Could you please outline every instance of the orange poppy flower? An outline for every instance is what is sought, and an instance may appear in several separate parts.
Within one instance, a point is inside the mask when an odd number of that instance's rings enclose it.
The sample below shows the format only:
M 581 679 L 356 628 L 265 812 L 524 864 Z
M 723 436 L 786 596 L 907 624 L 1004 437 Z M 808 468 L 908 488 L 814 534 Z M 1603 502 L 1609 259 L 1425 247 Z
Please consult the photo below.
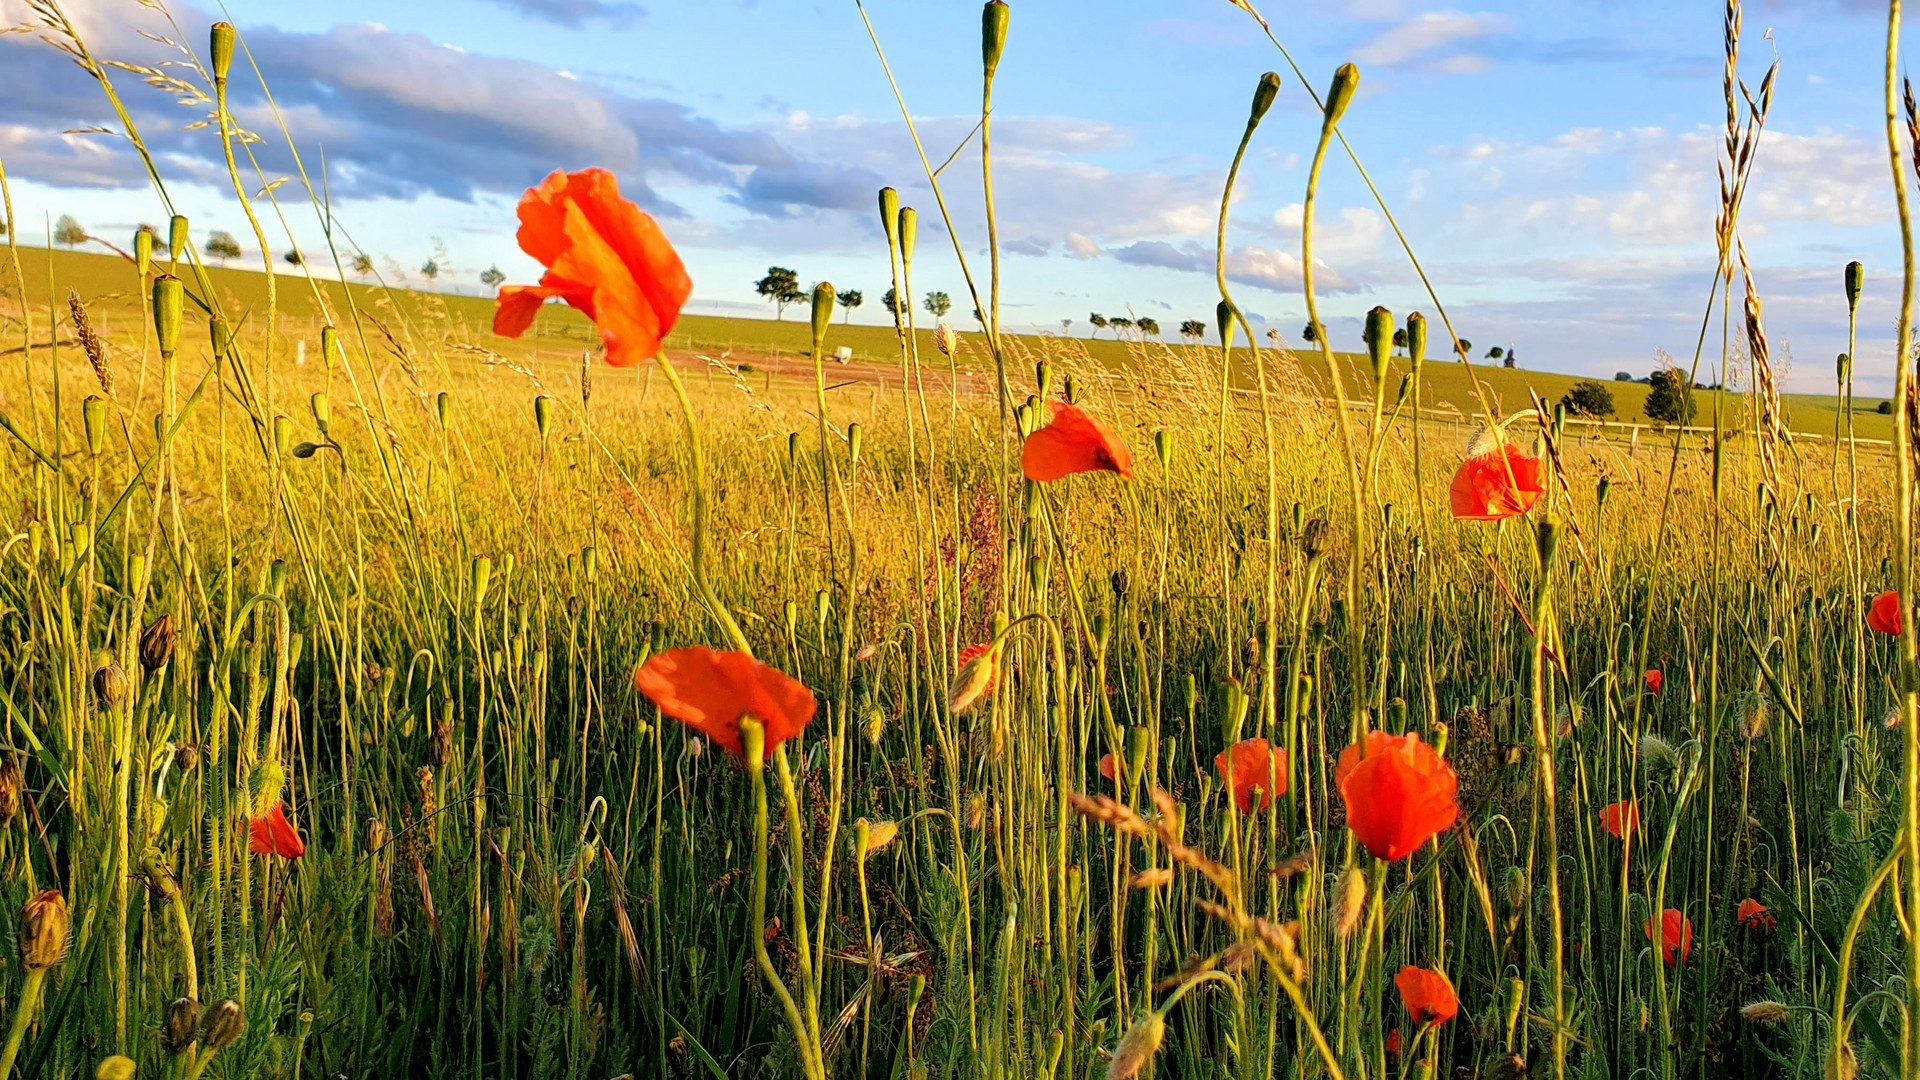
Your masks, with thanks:
M 1400 1031 L 1396 1028 L 1388 1033 L 1384 1045 L 1385 1053 L 1398 1057 L 1401 1047 Z
M 1902 604 L 1900 594 L 1896 591 L 1887 591 L 1877 596 L 1872 602 L 1866 618 L 1869 628 L 1881 634 L 1889 636 L 1899 636 L 1902 631 Z
M 1670 966 L 1676 962 L 1675 955 L 1677 949 L 1679 963 L 1685 963 L 1690 954 L 1693 929 L 1689 920 L 1678 909 L 1666 909 L 1661 917 L 1661 937 L 1659 944 L 1663 961 Z M 1644 930 L 1650 941 L 1654 941 L 1654 922 L 1650 919 L 1644 926 Z
M 619 195 L 617 179 L 607 170 L 592 168 L 572 173 L 556 171 L 525 193 L 518 207 L 520 248 L 547 268 L 538 286 L 506 286 L 498 294 L 493 332 L 517 339 L 532 323 L 544 301 L 557 296 L 595 322 L 605 345 L 607 362 L 617 367 L 632 366 L 656 355 L 691 292 L 691 281 L 680 259 L 653 218 Z
M 979 643 L 962 648 L 957 655 L 956 662 L 956 669 L 964 667 L 971 661 L 987 652 L 991 647 L 990 643 Z M 997 670 L 994 670 L 982 693 L 990 693 L 998 687 L 999 678 Z
M 1451 512 L 1456 519 L 1496 521 L 1527 513 L 1545 492 L 1541 461 L 1527 456 L 1512 444 L 1503 444 L 1498 448 L 1469 457 L 1461 466 L 1450 485 Z
M 1639 812 L 1637 800 L 1611 803 L 1601 811 L 1601 820 L 1604 828 L 1617 838 L 1626 838 L 1639 828 Z
M 1285 750 L 1272 750 L 1265 738 L 1255 738 L 1242 741 L 1216 755 L 1214 764 L 1222 780 L 1229 788 L 1236 806 L 1242 814 L 1252 813 L 1254 809 L 1264 809 L 1271 803 L 1271 795 L 1267 791 L 1270 767 L 1275 775 L 1274 793 L 1285 794 L 1287 787 L 1287 758 Z M 1259 800 L 1258 807 L 1253 806 L 1257 795 Z
M 766 752 L 800 733 L 812 719 L 817 705 L 813 694 L 800 682 L 742 652 L 721 652 L 702 646 L 659 652 L 634 672 L 635 688 L 654 702 L 663 714 L 678 719 L 738 755 L 744 754 L 738 722 L 747 716 L 764 725 Z
M 1458 815 L 1456 799 L 1458 780 L 1455 770 L 1432 747 L 1422 743 L 1417 732 L 1398 737 L 1376 730 L 1368 732 L 1364 745 L 1349 745 L 1342 751 L 1335 778 L 1347 810 L 1349 828 L 1374 857 L 1395 861 L 1407 857 L 1437 834 L 1452 826 Z
M 1754 899 L 1749 898 L 1743 900 L 1738 907 L 1736 921 L 1738 926 L 1751 929 L 1771 931 L 1777 927 L 1777 921 L 1769 909 Z
M 1132 478 L 1130 451 L 1113 432 L 1075 405 L 1062 402 L 1053 404 L 1051 422 L 1028 436 L 1022 449 L 1021 464 L 1024 475 L 1032 481 L 1047 482 L 1082 472 L 1099 471 L 1115 472 L 1126 478 Z
M 1406 965 L 1396 975 L 1394 981 L 1410 1017 L 1416 1026 L 1445 1023 L 1456 1016 L 1459 1004 L 1455 991 L 1447 977 L 1442 972 Z
M 1103 755 L 1099 763 L 1099 771 L 1101 776 L 1111 782 L 1116 782 L 1117 772 L 1113 755 L 1110 753 Z
M 1660 694 L 1663 683 L 1663 673 L 1657 669 L 1650 669 L 1643 673 L 1643 681 L 1647 692 L 1656 695 Z
M 282 803 L 276 803 L 263 817 L 251 819 L 249 849 L 252 853 L 277 855 L 291 860 L 300 858 L 304 852 L 304 844 L 297 831 L 287 818 Z

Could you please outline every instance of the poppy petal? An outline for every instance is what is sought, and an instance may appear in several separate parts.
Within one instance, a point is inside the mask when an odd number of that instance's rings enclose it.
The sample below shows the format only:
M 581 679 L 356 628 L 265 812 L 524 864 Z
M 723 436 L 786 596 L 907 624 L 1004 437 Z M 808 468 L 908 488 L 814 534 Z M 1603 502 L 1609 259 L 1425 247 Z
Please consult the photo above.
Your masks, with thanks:
M 1461 465 L 1450 486 L 1450 506 L 1455 519 L 1495 521 L 1527 513 L 1545 492 L 1540 460 L 1526 455 L 1514 444 L 1504 444 L 1498 448 L 1471 456 Z
M 1078 407 L 1067 403 L 1055 403 L 1053 407 L 1051 422 L 1028 436 L 1022 448 L 1021 465 L 1026 478 L 1039 482 L 1049 482 L 1079 473 L 1095 471 L 1115 472 L 1125 478 L 1133 477 L 1130 451 L 1111 431 Z
M 635 688 L 652 700 L 662 713 L 687 724 L 739 756 L 743 751 L 738 723 L 743 716 L 751 716 L 765 727 L 765 748 L 769 752 L 787 739 L 798 735 L 812 719 L 817 705 L 813 695 L 803 684 L 741 652 L 721 652 L 703 646 L 672 650 L 654 655 L 635 672 Z

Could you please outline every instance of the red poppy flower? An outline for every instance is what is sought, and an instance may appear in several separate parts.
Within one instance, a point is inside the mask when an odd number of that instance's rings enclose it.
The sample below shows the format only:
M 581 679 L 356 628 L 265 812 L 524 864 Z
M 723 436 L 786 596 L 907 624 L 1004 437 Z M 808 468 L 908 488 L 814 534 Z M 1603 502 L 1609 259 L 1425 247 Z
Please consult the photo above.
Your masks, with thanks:
M 1398 1057 L 1401 1047 L 1400 1031 L 1396 1028 L 1388 1033 L 1384 1046 L 1386 1053 Z
M 1752 898 L 1742 900 L 1738 908 L 1736 920 L 1737 926 L 1759 930 L 1774 930 L 1778 922 L 1768 908 Z
M 1111 753 L 1103 755 L 1099 763 L 1099 774 L 1110 782 L 1115 782 L 1117 774 L 1114 757 Z
M 1887 591 L 1877 596 L 1872 602 L 1866 618 L 1869 628 L 1881 634 L 1889 636 L 1899 636 L 1902 631 L 1902 604 L 1900 594 L 1896 591 Z
M 1406 965 L 1396 975 L 1394 981 L 1412 1021 L 1418 1026 L 1446 1023 L 1458 1013 L 1458 999 L 1450 982 L 1442 972 Z
M 1350 830 L 1375 857 L 1395 861 L 1406 857 L 1452 825 L 1458 816 L 1457 795 L 1458 778 L 1454 769 L 1433 748 L 1422 743 L 1417 732 L 1398 737 L 1376 730 L 1368 732 L 1364 745 L 1349 745 L 1342 751 L 1335 778 L 1346 807 Z
M 1666 909 L 1661 917 L 1661 939 L 1659 943 L 1663 961 L 1669 965 L 1675 964 L 1676 949 L 1678 953 L 1678 962 L 1684 963 L 1690 954 L 1693 929 L 1689 920 L 1678 909 Z M 1654 941 L 1654 922 L 1650 919 L 1644 926 L 1644 930 L 1650 941 Z
M 277 855 L 291 860 L 300 858 L 304 852 L 304 845 L 297 831 L 287 818 L 282 803 L 276 803 L 263 817 L 251 819 L 249 848 L 252 853 Z
M 800 733 L 815 715 L 815 696 L 800 682 L 744 653 L 718 651 L 702 646 L 656 653 L 634 673 L 635 688 L 654 702 L 661 712 L 699 731 L 737 755 L 744 754 L 738 723 L 745 716 L 764 725 L 766 752 Z
M 1456 519 L 1496 521 L 1526 513 L 1545 492 L 1541 461 L 1527 456 L 1511 443 L 1468 457 L 1455 475 L 1450 490 L 1451 512 Z
M 1287 758 L 1285 750 L 1272 750 L 1263 737 L 1243 741 L 1216 755 L 1214 764 L 1222 780 L 1230 789 L 1236 806 L 1242 814 L 1252 813 L 1256 796 L 1260 799 L 1257 809 L 1264 809 L 1271 803 L 1271 795 L 1268 791 L 1270 765 L 1275 776 L 1273 793 L 1285 794 L 1287 787 Z
M 964 667 L 971 661 L 987 652 L 991 646 L 987 643 L 979 643 L 962 648 L 957 655 L 956 662 L 956 669 Z M 981 693 L 990 693 L 998 687 L 999 677 L 996 669 Z
M 1114 433 L 1075 405 L 1062 402 L 1053 404 L 1051 422 L 1028 436 L 1022 449 L 1021 466 L 1027 479 L 1042 482 L 1051 481 L 1082 472 L 1099 471 L 1115 472 L 1126 478 L 1132 478 L 1130 451 Z
M 525 193 L 518 207 L 520 247 L 547 268 L 538 286 L 506 286 L 498 294 L 493 333 L 518 338 L 531 325 L 544 301 L 557 296 L 595 322 L 605 345 L 607 362 L 617 367 L 630 366 L 655 356 L 693 288 L 682 262 L 653 218 L 619 195 L 617 179 L 607 170 L 593 168 L 571 173 L 556 171 Z
M 1639 813 L 1637 800 L 1614 802 L 1602 809 L 1601 816 L 1603 827 L 1617 838 L 1625 838 L 1639 828 Z
M 1663 683 L 1663 673 L 1657 669 L 1648 669 L 1643 676 L 1643 681 L 1647 692 L 1656 695 L 1660 694 Z

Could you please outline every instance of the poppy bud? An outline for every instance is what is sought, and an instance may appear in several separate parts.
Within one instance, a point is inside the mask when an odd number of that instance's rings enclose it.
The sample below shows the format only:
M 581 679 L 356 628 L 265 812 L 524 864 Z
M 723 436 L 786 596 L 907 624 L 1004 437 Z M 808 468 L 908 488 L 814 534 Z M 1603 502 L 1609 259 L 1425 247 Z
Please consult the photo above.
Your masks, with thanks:
M 232 345 L 231 325 L 224 317 L 216 315 L 210 321 L 209 325 L 212 348 L 216 358 L 224 359 L 229 353 Z
M 890 248 L 897 248 L 898 238 L 899 198 L 896 189 L 889 186 L 881 188 L 878 194 L 879 210 L 883 226 Z
M 1156 454 L 1163 469 L 1170 469 L 1174 445 L 1172 432 L 1163 429 L 1155 432 L 1154 439 Z
M 552 410 L 552 399 L 546 395 L 538 395 L 534 401 L 534 414 L 539 435 L 543 441 L 548 438 L 550 430 Z
M 249 776 L 248 783 L 253 805 L 251 816 L 262 817 L 281 801 L 285 780 L 285 770 L 279 763 L 271 759 L 265 759 L 255 765 Z
M 83 400 L 82 417 L 87 447 L 90 454 L 97 455 L 101 453 L 104 447 L 105 400 L 97 396 L 91 395 Z
M 1864 284 L 1864 266 L 1858 261 L 1852 261 L 1847 264 L 1844 275 L 1844 282 L 1845 292 L 1850 310 L 1856 306 Z
M 1233 318 L 1234 310 L 1231 304 L 1223 300 L 1216 304 L 1216 323 L 1219 334 L 1224 347 L 1230 348 L 1232 344 Z
M 215 1004 L 205 1015 L 201 1029 L 201 1039 L 209 1050 L 219 1050 L 233 1043 L 243 1031 L 245 1024 L 245 1016 L 242 1007 L 232 999 L 223 999 Z
M 123 670 L 109 662 L 96 667 L 92 675 L 92 689 L 102 708 L 112 708 L 125 698 L 127 687 L 127 678 Z
M 824 348 L 828 328 L 837 303 L 836 292 L 830 283 L 824 281 L 817 284 L 813 290 L 811 312 L 814 350 L 818 352 Z
M 223 85 L 227 80 L 235 46 L 235 29 L 229 22 L 221 21 L 213 24 L 210 34 L 210 50 L 213 73 L 217 85 Z
M 1846 353 L 1839 353 L 1836 357 L 1836 380 L 1842 383 L 1847 382 L 1850 377 L 1852 362 L 1850 355 Z
M 1003 0 L 990 0 L 983 9 L 982 35 L 983 59 L 985 75 L 989 82 L 994 76 L 1001 58 L 1007 36 L 1010 18 L 1010 6 Z
M 899 241 L 903 263 L 910 263 L 913 257 L 917 236 L 917 211 L 911 207 L 902 207 L 899 212 Z M 903 297 L 898 301 L 903 309 L 911 309 L 910 301 Z
M 848 440 L 850 461 L 857 463 L 859 461 L 863 442 L 863 428 L 858 422 L 849 424 L 847 436 Z
M 1368 312 L 1365 320 L 1364 337 L 1373 369 L 1376 386 L 1380 385 L 1384 379 L 1390 363 L 1394 320 L 1391 312 L 1383 306 L 1376 306 Z
M 40 892 L 25 902 L 21 910 L 19 940 L 23 964 L 30 971 L 47 969 L 59 963 L 64 957 L 67 947 L 70 922 L 67 904 L 59 889 L 48 889 Z
M 177 634 L 171 613 L 162 615 L 142 631 L 139 644 L 139 659 L 144 670 L 150 674 L 166 664 L 173 650 Z
M 943 355 L 951 357 L 957 350 L 959 346 L 959 335 L 949 324 L 942 322 L 937 325 L 934 336 L 936 346 Z
M 1036 363 L 1035 368 L 1037 391 L 1040 398 L 1046 398 L 1049 394 L 1052 376 L 1052 365 L 1043 360 Z
M 175 751 L 175 767 L 184 773 L 192 770 L 198 765 L 198 753 L 196 748 L 190 745 L 183 745 Z
M 893 821 L 867 822 L 863 820 L 859 823 L 866 833 L 863 854 L 869 855 L 885 849 L 896 838 L 898 831 L 898 824 Z
M 176 214 L 171 217 L 169 227 L 169 248 L 171 260 L 177 264 L 186 248 L 189 236 L 189 224 L 187 216 Z
M 1602 507 L 1606 505 L 1610 493 L 1611 483 L 1610 478 L 1603 476 L 1598 482 L 1596 488 L 1596 500 L 1598 505 Z
M 152 307 L 159 350 L 163 356 L 170 356 L 177 351 L 184 315 L 184 286 L 179 279 L 170 275 L 161 275 L 155 279 L 152 288 Z
M 450 396 L 445 390 L 436 394 L 435 405 L 436 417 L 443 430 L 449 426 L 450 405 Z
M 0 828 L 4 828 L 19 813 L 24 782 L 20 769 L 14 759 L 10 756 L 0 760 Z
M 949 708 L 952 715 L 962 715 L 974 708 L 998 683 L 999 647 L 989 647 L 965 662 L 958 671 L 950 687 Z
M 143 226 L 135 233 L 134 242 L 135 259 L 138 275 L 144 282 L 150 274 L 155 235 L 148 227 Z
M 483 556 L 474 558 L 471 563 L 470 584 L 476 607 L 482 602 L 486 593 L 492 572 L 492 560 Z
M 194 1043 L 200 1022 L 202 1010 L 198 1001 L 190 996 L 173 999 L 168 1005 L 161 1033 L 161 1041 L 164 1048 L 170 1052 L 179 1052 Z
M 1277 73 L 1269 71 L 1261 76 L 1253 100 L 1248 124 L 1250 128 L 1256 126 L 1263 118 L 1273 103 L 1281 86 L 1281 80 Z
M 1078 385 L 1075 376 L 1068 374 L 1063 381 L 1063 399 L 1070 404 L 1077 404 L 1079 400 Z
M 323 435 L 328 434 L 331 413 L 330 402 L 330 396 L 324 392 L 317 392 L 310 397 L 310 408 L 317 427 Z
M 320 338 L 322 358 L 326 370 L 331 371 L 336 354 L 340 348 L 338 332 L 332 325 L 322 326 Z
M 1424 359 L 1427 341 L 1427 330 L 1426 321 L 1421 313 L 1415 312 L 1408 316 L 1406 324 L 1407 345 L 1412 369 L 1415 373 L 1419 371 Z
M 1357 67 L 1349 62 L 1341 65 L 1336 72 L 1325 101 L 1325 125 L 1331 127 L 1338 124 L 1351 102 L 1357 88 L 1360 76 Z

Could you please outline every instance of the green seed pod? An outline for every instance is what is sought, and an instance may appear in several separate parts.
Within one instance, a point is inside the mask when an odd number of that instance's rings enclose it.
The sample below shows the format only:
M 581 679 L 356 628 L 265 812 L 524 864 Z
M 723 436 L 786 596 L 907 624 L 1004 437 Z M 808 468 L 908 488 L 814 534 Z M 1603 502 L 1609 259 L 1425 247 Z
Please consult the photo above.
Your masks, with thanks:
M 896 190 L 889 186 L 881 188 L 878 194 L 879 210 L 884 231 L 890 247 L 897 249 L 898 239 L 899 198 Z
M 1147 727 L 1135 726 L 1127 730 L 1128 777 L 1136 781 L 1144 774 L 1146 762 L 1151 758 L 1153 743 L 1151 732 Z
M 1155 432 L 1154 439 L 1156 454 L 1164 471 L 1170 468 L 1174 449 L 1173 435 L 1170 431 L 1163 429 Z
M 1301 535 L 1306 521 L 1304 503 L 1296 502 L 1291 506 L 1292 534 L 1297 537 Z
M 1262 75 L 1253 98 L 1248 126 L 1251 128 L 1258 125 L 1273 103 L 1281 86 L 1281 80 L 1277 73 L 1270 71 Z
M 327 372 L 331 372 L 335 361 L 335 357 L 340 347 L 339 342 L 339 335 L 333 326 L 329 325 L 322 328 L 320 338 L 322 357 L 324 368 Z
M 790 432 L 788 439 L 788 457 L 789 465 L 797 466 L 801 453 L 801 435 L 797 432 Z
M 172 356 L 177 350 L 184 317 L 184 285 L 179 279 L 170 275 L 161 275 L 155 279 L 152 288 L 152 304 L 159 349 L 163 356 Z
M 549 436 L 552 416 L 552 399 L 546 395 L 538 395 L 534 401 L 534 414 L 538 431 L 542 440 L 546 440 Z
M 1536 528 L 1536 547 L 1542 567 L 1551 567 L 1557 550 L 1561 526 L 1556 518 L 1549 516 L 1539 522 Z
M 1852 363 L 1852 357 L 1846 353 L 1838 353 L 1836 359 L 1836 377 L 1838 382 L 1845 384 L 1850 378 Z
M 155 234 L 143 225 L 136 233 L 134 239 L 135 258 L 138 275 L 143 282 L 147 279 L 151 271 L 152 256 L 155 239 Z
M 1406 322 L 1406 334 L 1411 365 L 1413 372 L 1418 373 L 1424 360 L 1427 342 L 1427 330 L 1426 321 L 1421 313 L 1415 312 L 1409 315 Z
M 310 397 L 310 407 L 317 426 L 323 435 L 328 432 L 330 421 L 330 396 L 324 392 L 317 392 Z
M 216 315 L 210 321 L 210 333 L 213 352 L 217 359 L 224 359 L 228 356 L 232 346 L 232 334 L 231 325 L 224 317 Z
M 1075 376 L 1068 374 L 1063 381 L 1063 397 L 1070 404 L 1078 404 L 1080 399 L 1079 388 Z
M 1017 429 L 1023 439 L 1031 435 L 1034 428 L 1032 417 L 1032 412 L 1029 406 L 1024 403 L 1015 407 L 1014 414 Z
M 291 419 L 283 415 L 276 415 L 272 422 L 273 441 L 278 454 L 285 455 L 289 452 L 293 442 L 293 425 Z
M 597 582 L 597 568 L 598 564 L 597 547 L 588 546 L 582 549 L 582 563 L 585 580 L 590 583 Z M 510 553 L 506 558 L 507 573 L 511 575 L 514 557 Z
M 1196 677 L 1190 672 L 1184 676 L 1183 687 L 1183 699 L 1186 711 L 1191 714 L 1197 707 L 1199 698 Z
M 268 571 L 267 591 L 274 596 L 279 597 L 284 595 L 287 572 L 287 566 L 284 560 L 276 560 L 269 564 Z
M 492 574 L 492 560 L 483 556 L 474 558 L 471 563 L 470 586 L 476 607 L 483 602 Z
M 812 318 L 813 347 L 817 353 L 824 350 L 827 333 L 837 302 L 835 290 L 829 282 L 822 281 L 815 286 L 812 296 L 811 314 Z
M 1329 127 L 1337 125 L 1354 97 L 1360 77 L 1357 67 L 1349 62 L 1341 65 L 1336 72 L 1325 101 L 1325 125 Z
M 1371 361 L 1377 388 L 1383 383 L 1390 364 L 1394 323 L 1392 313 L 1383 306 L 1376 306 L 1368 312 L 1365 322 L 1364 337 Z
M 104 445 L 104 427 L 106 412 L 106 401 L 98 396 L 88 396 L 83 402 L 82 411 L 84 432 L 89 453 L 97 456 L 101 453 Z
M 1864 267 L 1859 261 L 1853 261 L 1847 264 L 1844 275 L 1845 291 L 1850 310 L 1856 306 L 1864 284 Z
M 910 264 L 913 258 L 917 236 L 917 211 L 911 206 L 900 208 L 898 225 L 900 249 L 904 264 Z M 910 309 L 911 305 L 903 301 L 903 305 Z
M 216 85 L 224 85 L 227 80 L 234 52 L 236 35 L 234 27 L 229 22 L 221 21 L 213 24 L 210 34 L 210 45 L 211 63 Z
M 448 392 L 442 391 L 436 394 L 435 405 L 435 410 L 438 421 L 444 430 L 449 425 L 450 409 L 450 396 Z
M 1052 379 L 1052 365 L 1043 360 L 1036 363 L 1035 369 L 1038 394 L 1043 399 L 1049 395 Z
M 169 250 L 172 261 L 177 263 L 186 249 L 189 237 L 189 223 L 186 216 L 177 214 L 170 219 L 169 236 Z
M 798 607 L 797 602 L 788 599 L 783 606 L 783 615 L 789 638 L 791 639 L 797 636 L 797 629 Z
M 828 592 L 824 590 L 817 590 L 815 596 L 816 618 L 819 625 L 824 626 L 828 619 L 831 609 L 831 598 Z
M 1610 493 L 1611 483 L 1610 478 L 1603 476 L 1598 482 L 1596 489 L 1596 502 L 1601 508 L 1606 505 Z
M 983 59 L 986 78 L 990 81 L 994 76 L 1002 55 L 1007 36 L 1010 18 L 1010 6 L 1003 0 L 990 0 L 983 9 L 982 37 Z
M 1216 304 L 1216 324 L 1223 347 L 1228 348 L 1232 347 L 1233 319 L 1234 309 L 1227 301 L 1223 300 Z
M 849 425 L 847 435 L 848 439 L 850 460 L 856 463 L 860 460 L 863 438 L 863 427 L 856 422 Z

